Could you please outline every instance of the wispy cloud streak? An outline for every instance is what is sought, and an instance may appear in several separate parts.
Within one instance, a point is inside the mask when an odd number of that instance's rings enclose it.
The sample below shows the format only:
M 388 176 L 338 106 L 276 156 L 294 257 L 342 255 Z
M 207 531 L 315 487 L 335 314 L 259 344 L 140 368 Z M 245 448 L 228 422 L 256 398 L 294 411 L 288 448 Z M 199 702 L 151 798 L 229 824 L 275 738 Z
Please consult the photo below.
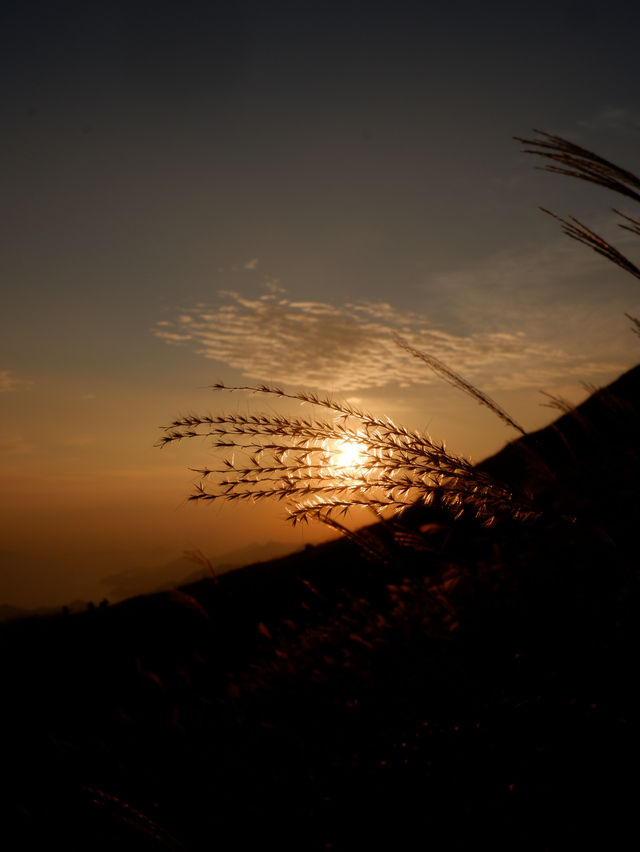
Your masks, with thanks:
M 164 320 L 156 326 L 154 334 L 169 344 L 193 346 L 199 354 L 235 369 L 249 379 L 326 389 L 343 393 L 393 386 L 428 385 L 438 381 L 434 375 L 394 342 L 394 335 L 400 335 L 415 348 L 431 354 L 472 380 L 481 380 L 487 387 L 510 388 L 548 384 L 559 376 L 584 376 L 620 368 L 617 363 L 602 363 L 587 353 L 581 358 L 545 341 L 529 339 L 524 332 L 475 332 L 468 334 L 455 334 L 433 326 L 426 315 L 396 309 L 387 302 L 366 301 L 338 306 L 327 302 L 292 300 L 279 288 L 256 298 L 247 298 L 234 291 L 221 291 L 216 306 L 200 305 L 180 313 L 174 321 Z
M 16 377 L 10 370 L 0 370 L 0 393 L 7 393 L 16 391 L 32 384 L 32 382 L 27 380 Z

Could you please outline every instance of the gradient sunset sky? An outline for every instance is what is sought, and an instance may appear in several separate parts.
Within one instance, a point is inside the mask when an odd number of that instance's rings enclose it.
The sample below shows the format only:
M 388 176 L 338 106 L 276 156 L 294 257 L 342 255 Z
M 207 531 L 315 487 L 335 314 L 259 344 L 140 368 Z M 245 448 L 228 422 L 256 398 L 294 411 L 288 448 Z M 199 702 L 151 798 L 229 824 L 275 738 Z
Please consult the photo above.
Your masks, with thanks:
M 605 384 L 638 361 L 639 348 L 624 313 L 640 314 L 639 282 L 567 237 L 536 205 L 576 216 L 632 255 L 632 237 L 616 228 L 610 206 L 630 207 L 603 189 L 539 172 L 511 136 L 532 136 L 532 126 L 564 136 L 636 172 L 640 169 L 639 5 L 623 0 L 600 2 L 321 2 L 317 0 L 246 2 L 21 2 L 1 5 L 2 205 L 0 392 L 0 603 L 29 607 L 121 595 L 180 578 L 182 552 L 198 549 L 216 561 L 244 547 L 281 541 L 293 550 L 327 535 L 322 529 L 291 530 L 281 507 L 186 504 L 193 478 L 188 469 L 211 461 L 205 444 L 157 449 L 158 427 L 187 411 L 275 409 L 263 399 L 212 394 L 209 384 L 275 382 L 291 389 L 320 389 L 443 439 L 454 450 L 478 460 L 514 437 L 499 419 L 435 377 L 390 340 L 394 330 L 441 359 L 492 395 L 529 430 L 553 420 L 540 389 L 580 401 L 586 394 L 581 382 Z

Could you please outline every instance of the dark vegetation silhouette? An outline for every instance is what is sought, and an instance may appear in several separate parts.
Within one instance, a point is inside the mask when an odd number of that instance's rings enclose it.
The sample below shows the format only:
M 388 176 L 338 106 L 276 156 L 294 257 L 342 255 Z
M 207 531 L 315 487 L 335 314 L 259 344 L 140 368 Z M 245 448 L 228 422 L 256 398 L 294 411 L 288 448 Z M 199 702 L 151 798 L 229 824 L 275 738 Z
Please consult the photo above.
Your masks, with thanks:
M 546 398 L 562 415 L 549 427 L 520 437 L 477 466 L 451 456 L 432 439 L 339 403 L 302 392 L 294 398 L 318 405 L 326 417 L 218 416 L 180 418 L 166 430 L 164 444 L 203 434 L 221 451 L 245 449 L 247 462 L 202 470 L 196 499 L 282 499 L 289 503 L 294 521 L 318 519 L 346 532 L 345 538 L 173 590 L 78 614 L 14 621 L 0 629 L 3 666 L 3 829 L 18 836 L 17 848 L 100 849 L 230 850 L 270 846 L 286 850 L 625 848 L 635 829 L 639 710 L 635 678 L 639 640 L 640 366 L 577 406 L 551 395 Z M 636 177 L 559 137 L 538 133 L 526 149 L 551 161 L 550 170 L 598 183 L 638 202 Z M 522 433 L 521 427 L 491 399 L 428 353 L 415 352 L 404 342 L 410 353 Z M 577 220 L 561 220 L 568 233 L 633 274 L 634 263 Z M 338 518 L 350 505 L 369 501 L 380 520 L 353 534 Z M 336 445 L 356 443 L 373 473 L 369 479 L 336 460 Z M 639 221 L 625 212 L 620 226 L 638 234 Z M 286 395 L 281 389 L 262 387 L 259 393 Z

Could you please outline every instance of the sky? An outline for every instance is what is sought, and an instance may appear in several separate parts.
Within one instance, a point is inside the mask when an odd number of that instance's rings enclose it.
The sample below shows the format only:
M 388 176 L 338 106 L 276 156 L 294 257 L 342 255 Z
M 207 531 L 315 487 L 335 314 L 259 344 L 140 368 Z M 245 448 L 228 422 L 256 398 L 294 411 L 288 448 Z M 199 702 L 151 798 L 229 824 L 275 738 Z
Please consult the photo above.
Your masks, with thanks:
M 533 127 L 564 136 L 632 170 L 640 169 L 640 78 L 636 72 L 640 8 L 627 0 L 481 3 L 284 0 L 232 2 L 4 2 L 0 15 L 2 142 L 0 369 L 0 603 L 29 608 L 119 597 L 180 580 L 195 568 L 183 554 L 199 550 L 215 563 L 247 560 L 326 539 L 326 529 L 291 529 L 281 506 L 195 505 L 186 501 L 195 476 L 187 468 L 211 463 L 206 443 L 158 449 L 159 427 L 190 411 L 296 411 L 253 396 L 212 393 L 211 384 L 277 383 L 289 389 L 320 390 L 429 433 L 458 453 L 479 461 L 517 435 L 392 342 L 393 331 L 442 360 L 492 395 L 528 430 L 554 419 L 540 390 L 582 401 L 586 383 L 604 385 L 638 362 L 638 345 L 624 313 L 640 314 L 638 281 L 561 234 L 558 224 L 536 208 L 574 215 L 633 255 L 632 236 L 616 228 L 611 206 L 634 212 L 620 195 L 537 170 L 512 136 L 531 137 Z

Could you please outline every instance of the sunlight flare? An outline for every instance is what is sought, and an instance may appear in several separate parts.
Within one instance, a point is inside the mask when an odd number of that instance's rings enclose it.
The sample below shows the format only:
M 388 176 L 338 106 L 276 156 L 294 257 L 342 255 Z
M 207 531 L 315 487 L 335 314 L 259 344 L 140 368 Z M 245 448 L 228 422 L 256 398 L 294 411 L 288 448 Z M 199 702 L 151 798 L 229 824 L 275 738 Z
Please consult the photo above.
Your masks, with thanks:
M 364 464 L 367 454 L 367 450 L 364 444 L 354 441 L 340 441 L 333 456 L 335 467 L 345 470 L 351 470 L 359 468 Z

